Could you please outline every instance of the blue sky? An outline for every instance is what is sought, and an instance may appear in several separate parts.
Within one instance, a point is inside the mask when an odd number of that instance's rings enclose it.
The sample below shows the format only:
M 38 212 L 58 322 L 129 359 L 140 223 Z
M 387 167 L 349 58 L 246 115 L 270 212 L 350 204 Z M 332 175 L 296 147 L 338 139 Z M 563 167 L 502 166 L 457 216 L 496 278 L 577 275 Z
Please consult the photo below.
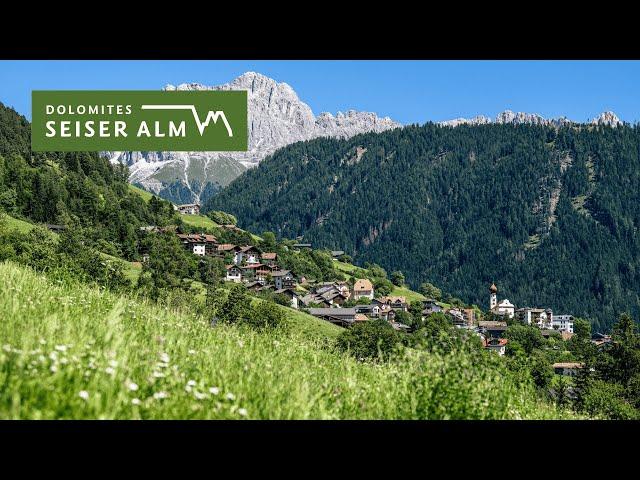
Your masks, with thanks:
M 605 110 L 613 110 L 621 119 L 633 123 L 640 121 L 640 61 L 288 61 L 0 61 L 0 101 L 30 118 L 30 94 L 33 89 L 105 89 L 156 90 L 168 83 L 198 82 L 211 85 L 225 83 L 246 71 L 252 70 L 290 84 L 315 113 L 344 111 L 350 109 L 373 111 L 403 123 L 420 123 L 486 114 L 492 117 L 506 109 L 540 114 L 546 117 L 566 116 L 572 120 L 585 121 Z

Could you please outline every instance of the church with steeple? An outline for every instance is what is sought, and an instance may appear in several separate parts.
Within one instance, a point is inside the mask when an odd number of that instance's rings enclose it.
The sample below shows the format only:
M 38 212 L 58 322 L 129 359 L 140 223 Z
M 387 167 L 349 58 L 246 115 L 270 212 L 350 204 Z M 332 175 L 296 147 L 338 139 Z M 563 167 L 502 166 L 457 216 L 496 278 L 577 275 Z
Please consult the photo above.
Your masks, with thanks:
M 514 318 L 515 312 L 515 307 L 508 299 L 504 299 L 498 303 L 497 296 L 498 290 L 495 284 L 493 282 L 489 289 L 490 295 L 490 302 L 489 311 L 494 314 L 502 316 L 506 316 L 511 319 Z

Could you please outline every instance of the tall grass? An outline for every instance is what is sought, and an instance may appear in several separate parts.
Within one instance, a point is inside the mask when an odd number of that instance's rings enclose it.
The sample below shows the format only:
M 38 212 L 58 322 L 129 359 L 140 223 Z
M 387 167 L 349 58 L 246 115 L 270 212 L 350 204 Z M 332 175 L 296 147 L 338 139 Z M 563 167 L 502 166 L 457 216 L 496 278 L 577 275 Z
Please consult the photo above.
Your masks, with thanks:
M 206 320 L 188 312 L 182 312 L 68 282 L 54 283 L 31 270 L 11 263 L 1 263 L 0 274 L 0 418 L 145 419 L 285 419 L 470 418 L 555 418 L 562 414 L 537 400 L 529 388 L 516 386 L 502 370 L 490 362 L 482 369 L 466 354 L 442 356 L 411 351 L 402 362 L 376 364 L 360 362 L 327 346 L 330 340 L 290 328 L 262 333 L 234 326 L 210 326 Z

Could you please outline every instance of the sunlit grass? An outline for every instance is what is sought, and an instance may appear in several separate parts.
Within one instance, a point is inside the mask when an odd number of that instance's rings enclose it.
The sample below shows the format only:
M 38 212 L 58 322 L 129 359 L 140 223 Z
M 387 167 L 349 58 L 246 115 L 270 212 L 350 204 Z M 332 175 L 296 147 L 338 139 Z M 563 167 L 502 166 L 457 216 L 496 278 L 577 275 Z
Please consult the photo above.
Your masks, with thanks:
M 479 368 L 469 356 L 461 353 L 444 356 L 414 352 L 400 362 L 377 364 L 361 362 L 331 348 L 332 338 L 310 335 L 302 329 L 288 328 L 260 332 L 233 326 L 210 326 L 207 320 L 186 311 L 172 311 L 150 303 L 67 282 L 53 284 L 45 277 L 11 262 L 0 265 L 0 418 L 91 418 L 120 419 L 207 418 L 216 419 L 471 418 L 554 418 L 560 413 L 537 400 L 532 390 L 515 386 L 496 365 Z M 309 320 L 301 314 L 291 325 Z

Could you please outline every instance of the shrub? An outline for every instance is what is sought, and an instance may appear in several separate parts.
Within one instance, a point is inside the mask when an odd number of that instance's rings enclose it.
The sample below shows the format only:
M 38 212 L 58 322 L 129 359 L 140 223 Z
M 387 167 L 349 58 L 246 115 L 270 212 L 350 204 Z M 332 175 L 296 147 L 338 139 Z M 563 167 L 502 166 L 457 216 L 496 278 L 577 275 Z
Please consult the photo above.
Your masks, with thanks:
M 355 357 L 359 359 L 376 359 L 381 361 L 388 360 L 401 342 L 399 335 L 388 322 L 381 320 L 372 320 L 357 324 L 343 332 L 337 339 L 337 347 L 342 350 L 348 352 Z
M 273 303 L 267 301 L 257 302 L 258 304 L 252 307 L 251 314 L 247 317 L 244 322 L 255 328 L 261 329 L 266 328 L 276 328 L 282 325 L 285 319 L 284 312 Z

